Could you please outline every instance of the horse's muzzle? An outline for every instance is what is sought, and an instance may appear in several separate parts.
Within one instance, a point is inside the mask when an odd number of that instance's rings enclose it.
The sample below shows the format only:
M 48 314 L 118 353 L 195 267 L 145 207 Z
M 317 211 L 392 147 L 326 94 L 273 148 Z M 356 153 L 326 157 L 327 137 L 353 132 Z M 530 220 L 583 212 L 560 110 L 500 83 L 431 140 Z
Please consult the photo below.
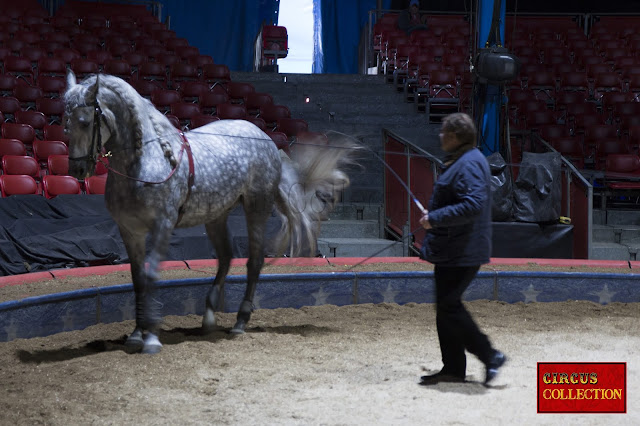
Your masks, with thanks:
M 75 160 L 69 159 L 69 174 L 77 179 L 83 179 L 92 175 L 95 168 L 95 165 L 92 166 L 89 161 L 83 160 Z

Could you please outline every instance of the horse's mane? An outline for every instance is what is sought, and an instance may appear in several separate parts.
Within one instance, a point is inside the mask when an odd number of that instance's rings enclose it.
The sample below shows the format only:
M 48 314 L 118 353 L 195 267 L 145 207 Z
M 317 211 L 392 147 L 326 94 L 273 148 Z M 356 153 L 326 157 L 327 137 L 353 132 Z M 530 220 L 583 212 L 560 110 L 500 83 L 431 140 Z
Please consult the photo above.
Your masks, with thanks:
M 111 75 L 99 74 L 99 83 L 98 99 L 102 107 L 105 119 L 111 129 L 121 128 L 122 124 L 118 125 L 112 110 L 118 108 L 127 108 L 130 120 L 127 125 L 133 133 L 133 141 L 136 155 L 142 155 L 142 147 L 144 140 L 142 117 L 148 117 L 163 151 L 173 167 L 177 164 L 171 145 L 165 136 L 168 126 L 173 127 L 165 117 L 155 107 L 152 103 L 140 95 L 135 89 L 122 79 Z M 79 83 L 86 89 L 95 84 L 97 76 L 90 76 Z M 82 91 L 83 103 L 86 91 Z M 107 87 L 108 91 L 100 90 Z M 68 104 L 70 99 L 66 99 Z

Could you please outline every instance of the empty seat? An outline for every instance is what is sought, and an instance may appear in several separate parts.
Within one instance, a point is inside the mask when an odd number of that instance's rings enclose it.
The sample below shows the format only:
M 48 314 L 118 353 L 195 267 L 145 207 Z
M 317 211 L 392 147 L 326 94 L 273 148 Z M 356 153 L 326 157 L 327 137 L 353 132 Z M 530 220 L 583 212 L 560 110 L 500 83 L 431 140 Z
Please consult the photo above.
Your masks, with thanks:
M 255 92 L 255 88 L 252 84 L 243 82 L 229 81 L 226 85 L 227 92 L 229 96 L 230 101 L 234 103 L 244 103 L 244 99 L 251 93 Z
M 202 68 L 202 79 L 211 85 L 224 84 L 230 81 L 230 70 L 226 65 L 222 64 L 205 64 Z
M 162 90 L 165 88 L 161 84 L 151 80 L 135 79 L 130 83 L 136 90 L 140 95 L 150 100 L 152 93 L 156 90 Z
M 41 167 L 47 168 L 48 164 L 48 157 L 51 155 L 68 155 L 68 148 L 66 144 L 62 141 L 40 140 L 35 140 L 33 143 L 33 150 L 34 158 L 40 163 Z
M 36 100 L 36 109 L 44 114 L 47 118 L 49 124 L 61 124 L 65 109 L 64 102 L 61 98 L 54 98 L 42 97 Z
M 23 142 L 17 139 L 13 139 L 1 138 L 0 141 L 0 157 L 6 155 L 10 155 L 23 156 L 27 154 L 26 148 Z
M 216 110 L 216 115 L 221 119 L 244 119 L 246 116 L 246 108 L 241 104 L 235 104 L 227 102 L 217 105 Z
M 174 63 L 170 68 L 170 72 L 169 74 L 172 87 L 178 88 L 182 82 L 187 81 L 194 81 L 198 79 L 198 75 L 197 68 L 193 65 L 185 63 Z
M 156 82 L 164 87 L 166 84 L 167 77 L 165 67 L 161 64 L 156 62 L 152 62 L 146 61 L 139 65 L 138 70 L 138 79 L 149 80 Z
M 300 132 L 304 132 L 308 131 L 308 124 L 305 120 L 301 119 L 293 118 L 282 118 L 277 121 L 277 125 L 276 130 L 285 133 L 290 138 L 294 137 Z
M 203 94 L 209 92 L 209 86 L 207 83 L 200 81 L 185 81 L 180 84 L 179 91 L 181 95 L 183 100 L 188 101 L 196 101 Z
M 167 114 L 170 110 L 170 105 L 181 101 L 180 94 L 178 91 L 169 89 L 158 89 L 153 91 L 151 95 L 151 101 L 157 109 Z
M 10 96 L 0 96 L 0 111 L 4 116 L 6 120 L 11 121 L 15 120 L 14 116 L 16 112 L 22 109 L 20 103 L 16 97 Z
M 267 104 L 260 107 L 260 117 L 265 120 L 265 122 L 268 128 L 275 129 L 276 126 L 279 119 L 284 118 L 288 118 L 292 116 L 288 107 L 284 105 L 271 104 Z
M 260 106 L 266 105 L 273 104 L 273 98 L 270 94 L 266 93 L 258 92 L 251 92 L 246 95 L 245 102 L 245 106 L 249 115 L 254 115 L 256 116 L 260 114 Z
M 78 79 L 82 79 L 89 75 L 99 73 L 99 68 L 98 63 L 92 60 L 80 58 L 77 58 L 72 60 L 70 65 L 71 69 L 76 75 Z
M 243 119 L 250 122 L 251 122 L 263 131 L 266 130 L 266 124 L 264 120 L 262 118 L 258 117 L 247 116 Z
M 0 95 L 5 96 L 9 96 L 13 95 L 14 90 L 17 85 L 18 81 L 16 77 L 12 75 L 8 74 L 0 74 Z
M 229 98 L 225 90 L 220 87 L 222 86 L 216 86 L 212 91 L 207 92 L 200 95 L 198 102 L 204 113 L 215 114 L 217 105 L 228 102 Z
M 17 111 L 15 114 L 16 123 L 21 124 L 27 124 L 31 126 L 34 130 L 37 138 L 42 139 L 43 135 L 44 126 L 47 124 L 47 120 L 45 116 L 42 112 L 31 110 L 27 111 Z
M 278 148 L 283 150 L 288 153 L 289 149 L 290 142 L 286 134 L 282 132 L 276 131 L 270 131 L 268 130 L 264 132 L 271 138 L 274 143 Z
M 188 102 L 177 102 L 170 105 L 170 113 L 175 116 L 179 119 L 183 128 L 190 128 L 190 121 L 194 116 L 202 114 L 199 105 L 194 103 Z
M 68 143 L 69 137 L 67 133 L 65 132 L 64 127 L 60 124 L 46 124 L 43 129 L 43 140 L 58 140 L 63 142 Z
M 555 150 L 559 152 L 570 161 L 578 168 L 583 169 L 585 166 L 585 155 L 582 144 L 577 137 L 562 137 L 554 140 L 551 144 Z
M 72 176 L 50 175 L 45 175 L 43 178 L 43 185 L 44 195 L 48 200 L 64 194 L 82 194 L 81 186 L 78 180 Z
M 87 178 L 84 181 L 86 193 L 90 195 L 93 194 L 104 194 L 106 185 L 107 177 L 106 175 L 95 175 Z
M 67 68 L 66 67 L 65 61 L 57 57 L 47 57 L 39 60 L 38 65 L 38 78 L 41 78 L 43 76 L 50 76 L 65 77 Z
M 53 154 L 48 156 L 47 163 L 47 169 L 49 174 L 56 175 L 69 175 L 69 162 L 67 154 Z
M 4 72 L 15 76 L 31 85 L 34 83 L 34 75 L 31 60 L 23 57 L 15 56 L 4 57 Z
M 33 157 L 24 155 L 6 155 L 2 157 L 2 170 L 5 175 L 27 175 L 32 177 L 37 180 L 40 179 L 41 169 L 37 161 Z
M 63 94 L 66 89 L 66 80 L 62 77 L 57 76 L 53 76 L 39 75 L 37 83 L 38 87 L 42 90 L 42 95 L 48 97 L 59 97 Z
M 206 114 L 201 114 L 195 116 L 191 118 L 190 123 L 190 128 L 193 129 L 203 126 L 212 122 L 219 121 L 219 117 Z
M 3 198 L 13 195 L 39 195 L 37 182 L 33 177 L 26 175 L 0 175 L 0 190 Z
M 35 138 L 35 130 L 29 124 L 23 124 L 6 122 L 2 124 L 1 129 L 2 139 L 16 139 L 20 141 L 29 149 L 31 146 Z
M 19 84 L 14 88 L 13 95 L 20 102 L 22 110 L 31 110 L 35 108 L 35 103 L 37 99 L 43 96 L 43 93 L 41 88 L 37 86 L 31 86 L 23 84 Z
M 131 68 L 130 64 L 126 61 L 121 59 L 108 59 L 104 64 L 104 72 L 118 77 L 128 81 L 131 79 Z

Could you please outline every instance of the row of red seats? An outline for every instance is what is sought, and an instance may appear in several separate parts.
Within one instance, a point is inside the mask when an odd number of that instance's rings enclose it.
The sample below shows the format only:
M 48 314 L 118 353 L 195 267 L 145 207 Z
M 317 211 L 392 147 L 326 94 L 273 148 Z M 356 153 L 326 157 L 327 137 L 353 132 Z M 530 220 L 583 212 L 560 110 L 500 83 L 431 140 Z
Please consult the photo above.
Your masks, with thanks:
M 59 195 L 68 194 L 105 194 L 106 175 L 96 176 L 92 176 L 81 182 L 73 177 L 66 175 L 46 175 L 42 177 L 41 185 L 31 176 L 23 174 L 16 174 L 14 175 L 4 174 L 0 176 L 0 192 L 3 198 L 14 195 L 33 195 L 44 196 L 48 199 L 54 198 Z

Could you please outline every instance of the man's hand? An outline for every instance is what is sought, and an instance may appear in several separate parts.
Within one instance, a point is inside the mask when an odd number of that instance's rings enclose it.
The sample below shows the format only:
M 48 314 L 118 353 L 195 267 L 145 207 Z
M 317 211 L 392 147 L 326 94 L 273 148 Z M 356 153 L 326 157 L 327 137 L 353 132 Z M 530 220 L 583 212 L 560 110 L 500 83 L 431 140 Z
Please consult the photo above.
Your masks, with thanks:
M 429 221 L 429 219 L 428 210 L 427 212 L 425 209 L 424 214 L 419 221 L 420 224 L 426 229 L 431 229 L 432 227 Z

